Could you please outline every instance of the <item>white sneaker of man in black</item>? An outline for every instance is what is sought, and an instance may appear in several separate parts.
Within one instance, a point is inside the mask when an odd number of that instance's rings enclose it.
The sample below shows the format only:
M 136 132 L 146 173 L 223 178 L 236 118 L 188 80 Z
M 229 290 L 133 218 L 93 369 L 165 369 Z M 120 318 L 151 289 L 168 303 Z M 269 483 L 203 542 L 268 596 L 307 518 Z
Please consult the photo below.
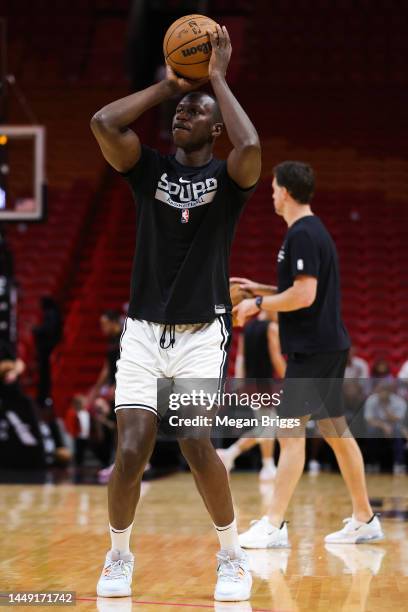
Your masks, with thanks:
M 374 514 L 370 520 L 366 522 L 359 521 L 353 517 L 349 517 L 343 520 L 344 526 L 341 530 L 331 533 L 325 537 L 325 542 L 329 544 L 354 544 L 369 543 L 384 540 L 384 535 L 379 518 Z
M 134 557 L 132 553 L 120 553 L 116 550 L 111 550 L 107 553 L 104 566 L 101 575 L 97 584 L 97 595 L 101 597 L 127 597 L 131 595 L 131 587 L 134 564 Z
M 213 598 L 217 601 L 229 602 L 227 601 L 245 601 L 250 598 L 252 583 L 252 577 L 249 568 L 249 558 L 243 550 L 242 555 L 238 558 L 231 558 L 225 551 L 221 550 L 217 555 L 217 559 L 218 563 L 217 570 L 218 579 L 216 585 Z
M 249 529 L 245 532 L 239 535 L 239 542 L 241 547 L 249 549 L 282 548 L 290 547 L 286 522 L 282 522 L 280 528 L 273 526 L 270 522 L 267 516 L 263 516 L 260 520 L 253 520 Z

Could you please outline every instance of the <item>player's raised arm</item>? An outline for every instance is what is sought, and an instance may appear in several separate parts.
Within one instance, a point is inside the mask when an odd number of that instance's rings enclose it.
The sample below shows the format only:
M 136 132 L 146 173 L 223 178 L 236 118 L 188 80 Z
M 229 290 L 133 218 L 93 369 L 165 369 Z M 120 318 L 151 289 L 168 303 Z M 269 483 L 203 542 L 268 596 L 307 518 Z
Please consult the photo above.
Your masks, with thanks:
M 256 130 L 250 119 L 233 94 L 226 82 L 225 76 L 232 50 L 230 39 L 226 28 L 217 25 L 216 33 L 208 30 L 212 46 L 212 53 L 209 65 L 209 78 L 219 104 L 225 126 L 230 140 L 234 148 L 229 155 L 227 162 L 228 174 L 238 185 L 244 189 L 251 187 L 258 181 L 261 170 L 261 150 L 259 138 Z
M 185 93 L 202 85 L 204 81 L 196 81 L 192 83 L 185 79 L 178 78 L 168 66 L 166 78 L 160 82 L 140 91 L 108 104 L 94 114 L 91 120 L 91 129 L 108 163 L 120 172 L 128 172 L 138 161 L 141 154 L 141 144 L 137 134 L 129 126 L 137 120 L 145 111 L 169 98 L 174 95 Z

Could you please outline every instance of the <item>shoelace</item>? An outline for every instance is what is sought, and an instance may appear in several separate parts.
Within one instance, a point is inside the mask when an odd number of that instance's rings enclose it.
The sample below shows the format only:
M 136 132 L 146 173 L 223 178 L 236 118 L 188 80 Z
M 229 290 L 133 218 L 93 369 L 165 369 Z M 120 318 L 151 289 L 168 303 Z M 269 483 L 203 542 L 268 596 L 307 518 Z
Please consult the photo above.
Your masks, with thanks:
M 120 560 L 110 562 L 112 563 L 108 566 L 110 570 L 109 574 L 105 575 L 105 579 L 114 579 L 119 578 L 123 576 L 123 574 L 128 575 L 130 569 L 125 565 L 131 562 L 127 562 L 122 559 L 118 559 Z
M 235 582 L 239 582 L 240 578 L 238 574 L 240 563 L 238 559 L 231 559 L 222 555 L 216 555 L 219 562 L 218 571 L 219 577 L 223 578 L 227 578 Z

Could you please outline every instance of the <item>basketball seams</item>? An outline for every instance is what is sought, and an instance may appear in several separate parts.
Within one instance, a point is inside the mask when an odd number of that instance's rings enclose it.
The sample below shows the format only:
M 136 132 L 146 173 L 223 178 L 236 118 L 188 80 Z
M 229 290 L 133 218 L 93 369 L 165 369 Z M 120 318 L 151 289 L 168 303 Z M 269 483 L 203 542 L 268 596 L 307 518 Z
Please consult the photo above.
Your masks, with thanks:
M 167 49 L 168 43 L 171 37 L 178 28 L 183 25 L 187 22 L 194 18 L 202 18 L 206 16 L 195 14 L 192 15 L 186 16 L 184 20 L 180 23 L 175 22 L 178 25 L 174 25 L 174 27 L 171 31 L 166 33 L 166 36 L 164 41 L 165 51 L 168 57 Z
M 173 49 L 169 54 L 168 51 L 168 44 L 170 40 L 173 35 L 177 30 L 180 27 L 185 23 L 189 21 L 191 21 L 191 19 L 187 19 L 187 20 L 180 24 L 175 28 L 173 30 L 169 35 L 166 40 L 164 44 L 165 50 L 165 55 L 166 59 L 175 51 L 185 45 L 189 44 L 194 41 L 196 40 L 200 40 L 201 38 L 205 36 L 209 38 L 209 36 L 207 33 L 203 34 L 197 38 L 192 38 L 191 40 L 185 41 L 175 49 Z M 206 18 L 206 21 L 211 23 L 209 25 L 215 23 L 214 21 L 209 18 Z
M 204 34 L 197 38 L 195 38 L 190 41 L 184 42 L 176 48 L 172 50 L 170 54 L 167 55 L 166 59 L 170 58 L 173 54 L 181 48 L 193 42 L 195 43 L 199 41 L 203 38 L 209 38 L 208 34 Z M 176 62 L 174 63 L 178 63 L 180 62 Z
M 173 60 L 172 61 L 173 65 L 174 64 L 185 66 L 195 66 L 204 63 L 208 63 L 208 59 L 207 59 L 192 63 L 187 63 L 177 62 Z M 188 78 L 193 78 L 191 77 L 185 77 Z M 182 74 L 181 76 L 183 76 Z M 202 78 L 204 78 L 203 76 Z

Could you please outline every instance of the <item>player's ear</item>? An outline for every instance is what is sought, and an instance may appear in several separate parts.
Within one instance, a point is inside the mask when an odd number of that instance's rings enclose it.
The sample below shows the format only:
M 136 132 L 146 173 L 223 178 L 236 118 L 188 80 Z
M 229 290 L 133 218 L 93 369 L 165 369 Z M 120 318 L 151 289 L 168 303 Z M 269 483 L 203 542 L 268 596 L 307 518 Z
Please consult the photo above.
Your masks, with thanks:
M 221 134 L 223 130 L 223 124 L 220 122 L 216 123 L 215 123 L 212 128 L 212 135 L 214 138 L 218 138 Z

